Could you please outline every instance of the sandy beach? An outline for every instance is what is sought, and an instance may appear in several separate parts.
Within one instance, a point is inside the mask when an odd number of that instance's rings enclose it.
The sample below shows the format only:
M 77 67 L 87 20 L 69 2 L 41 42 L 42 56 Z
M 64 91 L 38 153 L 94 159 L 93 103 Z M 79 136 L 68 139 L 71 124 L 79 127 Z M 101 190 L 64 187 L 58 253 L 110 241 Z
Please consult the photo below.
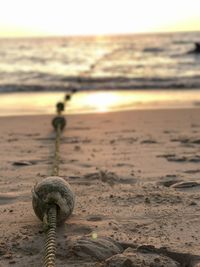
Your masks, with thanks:
M 156 267 L 167 266 L 197 266 L 199 252 L 200 242 L 200 183 L 199 179 L 200 171 L 200 109 L 148 110 L 130 111 L 84 115 L 73 115 L 67 116 L 67 126 L 62 136 L 61 147 L 61 153 L 60 176 L 66 179 L 70 184 L 76 196 L 76 204 L 73 214 L 62 226 L 57 229 L 57 243 L 56 266 L 110 266 L 152 266 Z M 55 135 L 51 125 L 52 115 L 38 116 L 1 117 L 0 145 L 1 151 L 0 176 L 0 267 L 14 266 L 18 267 L 29 266 L 41 266 L 45 236 L 42 224 L 35 215 L 31 203 L 32 198 L 31 191 L 35 183 L 50 175 Z

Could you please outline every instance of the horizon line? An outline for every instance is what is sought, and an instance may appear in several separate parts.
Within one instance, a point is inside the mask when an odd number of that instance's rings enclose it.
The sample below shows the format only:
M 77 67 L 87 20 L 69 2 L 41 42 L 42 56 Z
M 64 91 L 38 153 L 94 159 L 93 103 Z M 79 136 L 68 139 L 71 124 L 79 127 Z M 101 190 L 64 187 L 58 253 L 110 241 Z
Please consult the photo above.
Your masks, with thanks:
M 200 32 L 200 30 L 180 30 L 176 31 L 164 31 L 140 32 L 136 32 L 118 33 L 111 33 L 93 34 L 77 34 L 55 35 L 51 34 L 47 35 L 43 34 L 39 35 L 35 35 L 29 36 L 31 35 L 10 36 L 0 36 L 0 39 L 34 39 L 53 38 L 86 38 L 105 37 L 118 37 L 122 36 L 139 35 L 146 35 L 167 34 L 186 33 L 191 33 Z

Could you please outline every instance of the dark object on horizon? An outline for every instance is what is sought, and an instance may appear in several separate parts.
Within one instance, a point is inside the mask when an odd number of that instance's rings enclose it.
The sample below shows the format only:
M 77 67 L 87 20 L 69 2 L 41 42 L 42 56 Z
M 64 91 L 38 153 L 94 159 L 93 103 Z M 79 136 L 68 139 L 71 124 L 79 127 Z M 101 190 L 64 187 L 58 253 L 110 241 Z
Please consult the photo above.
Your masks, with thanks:
M 193 44 L 195 44 L 195 48 L 187 53 L 190 53 L 188 54 L 192 53 L 196 54 L 200 54 L 200 43 L 196 42 Z
M 64 103 L 60 102 L 59 101 L 56 105 L 56 108 L 59 115 L 63 110 L 64 112 L 64 106 L 65 108 Z
M 71 99 L 71 95 L 67 94 L 66 93 L 65 100 L 66 101 L 72 100 Z

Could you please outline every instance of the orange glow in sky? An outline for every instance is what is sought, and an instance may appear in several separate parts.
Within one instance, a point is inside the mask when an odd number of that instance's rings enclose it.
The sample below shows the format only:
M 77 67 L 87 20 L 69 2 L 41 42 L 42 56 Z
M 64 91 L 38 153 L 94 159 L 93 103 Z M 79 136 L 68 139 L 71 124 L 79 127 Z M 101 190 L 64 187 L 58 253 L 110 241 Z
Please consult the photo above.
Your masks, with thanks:
M 178 31 L 193 31 L 200 30 L 200 0 L 168 0 L 168 1 L 154 0 L 67 0 L 0 0 L 0 37 L 15 36 L 56 35 L 86 35 L 95 34 L 97 35 L 106 34 L 152 32 Z

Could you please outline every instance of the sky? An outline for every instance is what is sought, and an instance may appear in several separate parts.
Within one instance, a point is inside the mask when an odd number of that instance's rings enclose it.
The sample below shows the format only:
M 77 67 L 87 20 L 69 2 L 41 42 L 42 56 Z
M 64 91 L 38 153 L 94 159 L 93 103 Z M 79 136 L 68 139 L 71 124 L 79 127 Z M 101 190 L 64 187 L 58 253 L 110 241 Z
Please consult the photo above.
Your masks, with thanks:
M 165 1 L 159 0 L 0 0 L 0 37 L 19 37 L 42 36 L 93 35 L 116 34 L 136 33 L 157 32 L 190 31 L 200 31 L 200 0 L 169 0 Z

